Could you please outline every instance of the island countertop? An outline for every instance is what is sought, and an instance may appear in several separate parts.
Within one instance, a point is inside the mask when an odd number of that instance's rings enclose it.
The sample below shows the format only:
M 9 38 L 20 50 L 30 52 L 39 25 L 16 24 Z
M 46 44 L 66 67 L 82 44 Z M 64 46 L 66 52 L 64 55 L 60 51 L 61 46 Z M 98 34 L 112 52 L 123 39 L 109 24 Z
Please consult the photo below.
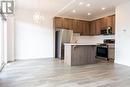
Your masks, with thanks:
M 86 43 L 64 43 L 64 45 L 85 45 L 96 46 L 98 44 Z

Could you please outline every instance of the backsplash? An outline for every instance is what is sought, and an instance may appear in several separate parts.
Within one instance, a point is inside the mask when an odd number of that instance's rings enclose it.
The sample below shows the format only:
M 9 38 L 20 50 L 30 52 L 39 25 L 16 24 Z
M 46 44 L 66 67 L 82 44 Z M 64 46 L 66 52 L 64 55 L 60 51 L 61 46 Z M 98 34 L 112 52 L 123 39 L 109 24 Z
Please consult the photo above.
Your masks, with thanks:
M 74 43 L 79 41 L 80 37 L 80 33 L 73 33 L 73 37 L 71 41 L 71 43 Z
M 106 35 L 92 36 L 81 36 L 77 34 L 75 35 L 74 36 L 73 42 L 77 42 L 76 41 L 79 43 L 89 43 L 93 44 L 98 43 L 103 43 L 103 40 L 106 39 L 115 39 L 115 35 Z

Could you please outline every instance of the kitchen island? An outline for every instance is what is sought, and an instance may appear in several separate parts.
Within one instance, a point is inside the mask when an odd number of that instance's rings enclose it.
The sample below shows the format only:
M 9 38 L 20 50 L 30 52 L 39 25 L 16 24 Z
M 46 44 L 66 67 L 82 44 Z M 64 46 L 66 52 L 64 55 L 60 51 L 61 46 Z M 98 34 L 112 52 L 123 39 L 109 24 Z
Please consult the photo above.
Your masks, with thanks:
M 64 52 L 64 63 L 71 66 L 85 65 L 88 64 L 94 64 L 96 60 L 95 61 L 96 51 L 96 45 L 98 44 L 81 44 L 77 43 L 71 44 L 72 43 L 68 43 L 64 44 L 65 51 Z

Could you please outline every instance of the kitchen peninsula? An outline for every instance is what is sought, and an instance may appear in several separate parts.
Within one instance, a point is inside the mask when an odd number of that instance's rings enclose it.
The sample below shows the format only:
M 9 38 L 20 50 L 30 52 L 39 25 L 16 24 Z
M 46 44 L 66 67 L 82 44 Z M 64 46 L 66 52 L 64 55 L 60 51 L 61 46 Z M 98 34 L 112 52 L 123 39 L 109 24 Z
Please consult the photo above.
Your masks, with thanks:
M 64 63 L 71 66 L 85 65 L 88 64 L 94 64 L 96 60 L 95 61 L 96 51 L 96 44 L 81 44 L 77 43 L 71 44 L 72 43 L 67 43 L 65 44 L 64 45 L 65 49 L 64 56 Z

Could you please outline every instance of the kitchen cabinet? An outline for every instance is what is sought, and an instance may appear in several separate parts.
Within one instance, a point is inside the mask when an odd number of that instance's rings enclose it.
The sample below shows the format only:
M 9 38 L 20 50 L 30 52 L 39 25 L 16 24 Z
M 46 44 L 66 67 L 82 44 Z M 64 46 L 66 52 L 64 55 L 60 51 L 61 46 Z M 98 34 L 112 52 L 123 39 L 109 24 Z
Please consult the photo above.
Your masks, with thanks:
M 112 33 L 115 34 L 115 15 L 111 15 L 113 16 L 108 16 L 107 19 L 107 26 L 111 26 L 112 28 Z
M 90 35 L 90 22 L 86 21 L 84 22 L 86 22 L 85 25 L 85 32 L 84 30 L 85 35 Z
M 100 35 L 101 33 L 100 31 L 106 27 L 111 26 L 112 28 L 112 33 L 115 34 L 115 15 L 111 15 L 111 16 L 104 17 L 96 20 L 91 21 L 79 20 L 67 18 L 57 17 L 54 18 L 54 28 L 57 29 L 66 29 L 73 30 L 74 33 L 80 33 L 82 35 Z
M 106 26 L 111 26 L 112 28 L 112 16 L 108 16 L 107 18 L 106 16 L 106 23 L 107 21 Z
M 77 21 L 75 24 L 77 23 L 77 26 L 74 27 L 76 27 L 76 31 L 74 32 L 79 33 L 82 35 L 89 35 L 89 22 L 88 21 L 78 20 Z
M 69 30 L 73 30 L 73 21 L 75 20 L 71 19 L 68 19 L 68 26 Z
M 102 29 L 107 26 L 107 21 L 106 17 L 104 18 L 99 19 L 101 20 L 101 29 Z
M 73 31 L 74 33 L 78 33 L 77 31 L 78 27 L 77 29 L 78 23 L 78 21 L 77 20 L 73 20 Z
M 63 18 L 59 17 L 55 17 L 54 20 L 54 27 L 56 28 L 60 28 L 58 29 L 63 28 Z
M 112 18 L 112 33 L 115 34 L 115 15 L 113 15 Z
M 80 33 L 82 35 L 89 35 L 89 23 L 87 21 L 81 20 L 71 19 L 67 18 L 55 17 L 54 20 L 54 28 L 57 29 L 57 28 L 60 29 L 66 29 L 73 30 L 74 33 Z
M 95 30 L 96 33 L 94 34 L 99 35 L 102 33 L 100 32 L 102 28 L 101 23 L 101 19 L 99 19 L 95 21 L 95 28 L 96 32 Z
M 96 35 L 97 35 L 101 34 L 98 32 L 102 29 L 104 29 L 104 28 L 109 26 L 112 27 L 112 33 L 115 34 L 115 15 L 111 15 L 113 16 L 109 16 L 102 18 L 101 18 L 97 20 L 95 20 L 96 22 Z
M 108 57 L 109 59 L 113 59 L 114 61 L 115 57 L 115 48 L 108 48 Z
M 77 45 L 71 44 L 65 44 L 64 49 L 65 49 L 64 54 L 64 62 L 66 65 L 73 66 L 77 66 L 81 65 L 92 64 L 96 63 L 96 58 L 95 60 L 96 52 L 96 45 L 92 45 L 86 44 L 87 45 L 83 44 L 85 45 L 75 44 Z
M 63 28 L 65 29 L 69 29 L 69 25 L 68 20 L 67 18 L 63 18 Z
M 81 34 L 83 34 L 83 21 L 82 20 L 78 20 L 77 32 Z
M 102 23 L 102 27 L 106 27 L 111 26 L 111 28 L 114 20 L 113 19 L 114 15 L 111 16 L 109 16 L 102 18 L 101 19 Z
M 101 25 L 102 29 L 105 27 L 112 26 L 112 17 L 110 16 L 102 18 L 101 19 Z
M 96 22 L 95 21 L 91 21 L 90 24 L 90 35 L 95 35 L 96 33 Z
M 83 26 L 83 31 L 81 35 L 89 35 L 90 31 L 89 27 L 90 29 L 89 25 L 91 24 L 87 21 L 84 21 L 82 22 Z

